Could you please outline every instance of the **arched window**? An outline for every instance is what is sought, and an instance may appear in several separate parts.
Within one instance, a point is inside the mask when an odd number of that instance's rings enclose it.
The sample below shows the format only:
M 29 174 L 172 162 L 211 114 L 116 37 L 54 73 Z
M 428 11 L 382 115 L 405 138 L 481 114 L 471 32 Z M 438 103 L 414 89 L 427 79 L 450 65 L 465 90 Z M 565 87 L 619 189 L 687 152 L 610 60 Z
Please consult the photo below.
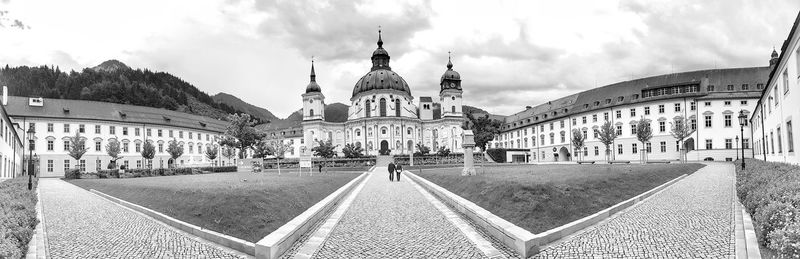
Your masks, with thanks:
M 395 116 L 400 117 L 401 115 L 401 108 L 400 99 L 395 99 Z
M 309 116 L 312 117 L 314 116 L 314 111 L 315 110 L 311 109 L 309 111 Z
M 371 109 L 370 100 L 366 100 L 365 107 L 366 117 L 371 117 Z
M 381 117 L 385 117 L 386 115 L 386 99 L 381 97 L 379 107 L 380 111 L 380 115 Z

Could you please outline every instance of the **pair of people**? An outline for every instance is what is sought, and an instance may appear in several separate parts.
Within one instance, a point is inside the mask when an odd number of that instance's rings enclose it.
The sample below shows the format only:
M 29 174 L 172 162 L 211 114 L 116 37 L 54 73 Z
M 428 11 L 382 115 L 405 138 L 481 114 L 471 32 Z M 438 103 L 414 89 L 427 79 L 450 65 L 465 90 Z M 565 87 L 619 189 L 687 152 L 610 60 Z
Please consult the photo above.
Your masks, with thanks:
M 394 181 L 394 180 L 396 174 L 397 181 L 400 181 L 400 175 L 403 169 L 402 170 L 402 165 L 398 163 L 399 164 L 390 163 L 388 166 L 389 177 L 390 181 Z

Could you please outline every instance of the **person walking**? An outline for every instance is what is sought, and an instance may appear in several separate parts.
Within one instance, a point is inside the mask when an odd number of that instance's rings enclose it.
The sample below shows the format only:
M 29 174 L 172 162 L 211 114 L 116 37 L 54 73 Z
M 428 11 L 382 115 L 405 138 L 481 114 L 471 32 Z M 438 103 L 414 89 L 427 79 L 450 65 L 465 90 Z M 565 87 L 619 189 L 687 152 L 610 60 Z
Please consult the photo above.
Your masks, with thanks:
M 396 176 L 397 181 L 400 181 L 400 176 L 403 169 L 402 170 L 402 165 L 398 163 L 395 168 Z
M 389 163 L 388 165 L 389 179 L 390 181 L 394 181 L 394 173 L 396 168 L 394 163 Z

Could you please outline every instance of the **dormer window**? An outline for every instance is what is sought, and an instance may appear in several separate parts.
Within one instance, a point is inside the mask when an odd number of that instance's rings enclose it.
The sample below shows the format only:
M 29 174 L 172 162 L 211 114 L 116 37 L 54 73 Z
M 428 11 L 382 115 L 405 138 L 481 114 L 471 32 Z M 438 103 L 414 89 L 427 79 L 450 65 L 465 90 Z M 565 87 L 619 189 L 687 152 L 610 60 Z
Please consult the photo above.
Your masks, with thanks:
M 601 105 L 600 104 L 600 102 L 599 101 L 595 101 L 594 105 L 597 106 Z
M 633 99 L 635 100 L 639 98 L 639 95 L 637 94 L 633 94 Z
M 69 113 L 70 111 L 70 109 L 66 107 L 65 107 L 63 108 L 62 108 L 64 113 Z
M 126 113 L 120 112 L 119 113 L 120 117 L 123 119 L 125 119 L 127 115 Z
M 166 116 L 162 116 L 162 117 L 165 121 L 169 122 L 172 120 L 170 118 Z
M 625 99 L 624 98 L 623 96 L 619 96 L 617 102 L 621 102 Z
M 589 104 L 584 104 L 584 109 L 588 109 L 589 108 Z
M 611 99 L 609 98 L 610 99 L 606 99 L 605 102 L 606 104 L 610 104 L 611 103 Z
M 206 123 L 202 122 L 200 122 L 198 123 L 202 126 L 200 127 L 206 127 Z

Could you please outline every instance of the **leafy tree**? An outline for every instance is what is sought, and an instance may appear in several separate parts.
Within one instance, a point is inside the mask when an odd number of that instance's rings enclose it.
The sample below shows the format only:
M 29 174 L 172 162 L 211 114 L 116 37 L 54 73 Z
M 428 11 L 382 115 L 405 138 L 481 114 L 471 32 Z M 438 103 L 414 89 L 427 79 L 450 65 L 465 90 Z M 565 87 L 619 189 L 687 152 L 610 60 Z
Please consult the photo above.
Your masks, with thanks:
M 257 132 L 253 126 L 256 124 L 256 121 L 251 119 L 250 114 L 232 114 L 227 117 L 229 124 L 226 128 L 225 134 L 229 138 L 224 139 L 222 144 L 227 146 L 234 147 L 239 149 L 239 159 L 244 158 L 244 151 L 254 146 L 264 138 L 264 134 Z
M 331 140 L 324 141 L 320 140 L 316 140 L 317 144 L 311 149 L 314 154 L 314 156 L 325 158 L 332 158 L 336 155 L 336 151 L 335 148 L 339 146 L 337 145 L 333 145 Z
M 446 156 L 450 155 L 451 151 L 450 149 L 443 146 L 442 146 L 438 149 L 437 154 L 437 155 L 442 156 Z
M 346 144 L 342 149 L 343 155 L 347 158 L 359 158 L 363 156 L 363 149 L 359 146 L 353 145 L 355 144 Z
M 145 161 L 149 161 L 153 159 L 155 155 L 155 147 L 152 143 L 151 141 L 145 141 L 142 148 L 141 155 L 145 160 Z
M 258 143 L 254 145 L 253 150 L 253 158 L 263 158 L 268 156 L 271 155 L 271 151 L 267 143 L 263 141 L 259 141 Z
M 681 148 L 679 158 L 683 163 L 685 160 L 685 148 L 683 148 L 684 142 L 685 139 L 693 134 L 695 130 L 690 127 L 688 120 L 681 116 L 677 116 L 671 126 L 670 134 L 678 141 Z
M 465 122 L 466 126 L 465 128 L 472 130 L 474 135 L 474 139 L 476 146 L 480 148 L 482 152 L 485 151 L 487 143 L 491 142 L 494 138 L 495 135 L 499 134 L 502 122 L 489 118 L 489 115 L 479 116 L 475 117 L 471 112 L 466 114 L 468 120 Z
M 577 152 L 579 158 L 582 153 L 581 151 L 584 146 L 585 142 L 584 134 L 583 136 L 582 132 L 578 129 L 573 129 L 572 134 L 572 139 L 571 139 L 573 146 L 578 150 Z
M 641 142 L 643 149 L 652 137 L 652 129 L 649 121 L 642 116 L 638 122 L 637 121 L 636 128 L 636 132 L 637 140 Z M 641 154 L 643 158 L 642 161 L 646 163 L 647 157 L 647 153 L 646 151 Z
M 606 156 L 607 162 L 610 158 L 611 151 L 609 147 L 613 144 L 613 143 L 617 136 L 616 130 L 610 121 L 606 121 L 600 128 L 600 130 L 596 130 L 601 143 L 603 143 L 605 147 Z
M 212 161 L 216 159 L 218 155 L 218 147 L 215 145 L 207 145 L 206 148 L 205 153 L 205 157 L 210 160 Z
M 236 156 L 236 154 L 234 148 L 228 146 L 224 146 L 222 149 L 222 156 L 229 160 L 232 158 Z
M 279 139 L 274 139 L 268 142 L 269 143 L 268 147 L 272 155 L 275 156 L 278 166 L 278 173 L 281 174 L 280 160 L 284 158 L 286 152 L 293 148 L 292 142 L 287 142 L 281 138 L 277 138 Z
M 68 152 L 70 156 L 76 160 L 76 168 L 80 167 L 78 162 L 87 151 L 89 149 L 85 147 L 86 138 L 81 137 L 79 131 L 76 131 L 75 135 L 69 138 L 69 148 Z
M 175 166 L 177 162 L 177 158 L 178 158 L 183 155 L 184 150 L 184 146 L 178 143 L 178 141 L 174 138 L 170 141 L 168 145 L 167 151 L 170 155 L 173 161 L 173 166 Z
M 117 167 L 115 162 L 123 157 L 119 155 L 121 152 L 120 143 L 114 139 L 110 139 L 106 146 L 105 146 L 107 154 L 112 158 L 111 162 L 108 166 L 109 169 L 114 169 Z
M 418 155 L 426 155 L 430 153 L 430 148 L 420 143 L 417 143 L 416 146 L 417 151 L 413 154 Z

